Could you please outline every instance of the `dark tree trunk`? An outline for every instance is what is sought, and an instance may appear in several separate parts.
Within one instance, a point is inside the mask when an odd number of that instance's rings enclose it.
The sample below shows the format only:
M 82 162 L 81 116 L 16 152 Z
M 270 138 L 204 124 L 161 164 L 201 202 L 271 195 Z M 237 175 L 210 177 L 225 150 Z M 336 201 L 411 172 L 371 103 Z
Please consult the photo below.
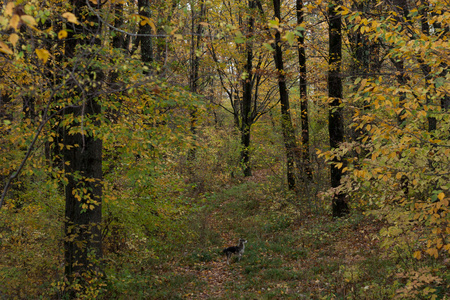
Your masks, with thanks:
M 305 38 L 305 31 L 303 31 L 301 36 L 299 36 L 298 45 L 299 64 L 300 70 L 299 84 L 300 100 L 301 115 L 302 141 L 302 163 L 304 167 L 303 170 L 306 174 L 306 178 L 311 181 L 312 177 L 312 172 L 310 164 L 309 143 L 309 131 L 308 108 L 307 80 L 306 77 L 307 70 L 306 63 Z M 300 27 L 304 20 L 303 4 L 303 0 L 296 0 L 297 20 L 297 25 Z
M 404 22 L 410 22 L 408 17 L 409 13 L 406 0 L 393 0 L 393 6 L 394 4 L 393 10 L 397 12 L 396 20 L 400 24 Z M 391 58 L 391 61 L 396 69 L 396 78 L 399 85 L 401 87 L 407 86 L 408 78 L 404 65 L 404 60 L 400 59 Z M 397 123 L 400 128 L 404 127 L 406 122 L 405 117 L 405 111 L 404 107 L 406 100 L 406 92 L 399 92 L 399 105 L 400 109 L 397 115 Z M 400 180 L 400 185 L 402 189 L 405 196 L 408 196 L 409 192 L 409 181 L 407 176 L 403 175 Z
M 86 278 L 101 274 L 102 243 L 100 225 L 101 227 L 102 187 L 102 141 L 96 138 L 92 133 L 86 134 L 80 124 L 74 122 L 66 127 L 63 134 L 64 142 L 63 156 L 65 163 L 65 173 L 68 181 L 65 192 L 66 201 L 65 210 L 65 274 L 70 283 L 79 278 L 82 285 L 87 285 Z M 85 88 L 84 93 L 75 90 L 73 99 L 80 99 L 80 101 L 64 111 L 66 118 L 82 116 L 86 119 L 92 118 L 101 113 L 101 106 L 92 95 L 94 88 L 93 84 L 100 82 L 102 76 L 98 69 L 88 68 L 78 70 L 83 77 L 94 72 L 97 74 Z M 88 47 L 100 42 L 93 37 L 100 32 L 100 26 L 85 27 L 73 24 L 66 43 L 65 52 L 69 60 L 77 55 L 77 45 L 83 44 Z M 75 14 L 82 24 L 86 19 L 100 25 L 100 21 L 94 17 L 80 14 L 84 11 L 84 1 L 73 0 L 72 3 Z M 90 51 L 85 48 L 78 51 Z M 99 125 L 97 121 L 93 121 L 95 125 Z M 86 35 L 85 39 L 78 37 Z
M 352 59 L 350 67 L 351 78 L 352 82 L 358 78 L 367 78 L 371 76 L 371 74 L 376 73 L 379 69 L 377 45 L 371 42 L 367 34 L 361 33 L 359 29 L 352 29 L 349 26 L 348 31 L 348 38 L 350 43 Z M 369 133 L 363 128 L 354 128 L 353 126 L 349 128 L 349 139 L 363 144 L 364 138 Z M 352 1 L 352 7 L 354 11 L 358 11 L 361 15 L 366 16 L 369 11 L 372 0 L 365 0 L 361 1 Z M 359 162 L 366 157 L 367 152 L 365 147 L 360 147 L 361 151 L 353 151 L 349 153 L 348 157 L 359 157 L 358 161 L 355 165 L 356 169 L 360 167 Z M 358 111 L 358 115 L 361 116 L 367 113 L 371 108 L 369 101 L 363 99 L 363 103 L 359 103 Z M 353 87 L 353 92 L 357 93 L 364 81 L 361 81 Z M 350 113 L 354 114 L 356 111 L 350 108 Z
M 101 231 L 100 228 L 101 221 L 102 187 L 101 183 L 102 177 L 102 141 L 93 137 L 82 134 L 69 134 L 67 129 L 65 133 L 64 142 L 65 146 L 72 146 L 72 148 L 64 150 L 64 159 L 67 163 L 65 170 L 68 181 L 65 192 L 66 202 L 65 212 L 66 220 L 65 230 L 66 234 L 65 247 L 65 276 L 71 280 L 87 271 L 99 271 L 99 263 L 102 256 Z M 84 113 L 87 116 L 101 112 L 100 106 L 93 100 L 86 102 L 86 109 Z M 79 115 L 83 113 L 81 108 L 66 110 L 66 114 L 70 114 Z M 90 253 L 94 256 L 89 258 Z
M 253 46 L 251 41 L 247 40 L 246 45 L 246 61 L 244 67 L 245 77 L 243 80 L 243 94 L 242 98 L 241 121 L 241 126 L 240 130 L 241 134 L 241 144 L 242 148 L 241 153 L 241 160 L 244 176 L 251 176 L 250 159 L 249 146 L 250 148 L 250 136 L 252 121 L 251 113 L 252 103 L 253 76 L 252 72 L 253 66 Z M 247 35 L 249 39 L 253 36 L 254 26 L 254 19 L 251 15 L 248 20 L 247 27 L 248 32 Z M 249 0 L 248 4 L 250 9 L 250 11 L 257 7 L 255 0 Z
M 152 32 L 151 26 L 146 22 L 143 26 L 140 22 L 139 27 L 139 34 L 146 35 L 149 36 L 139 36 L 139 40 L 141 47 L 141 60 L 145 63 L 147 63 L 149 68 L 151 67 L 150 65 L 153 61 L 153 42 L 151 36 Z M 151 14 L 150 9 L 150 4 L 149 0 L 138 0 L 138 5 L 139 15 L 149 18 Z
M 428 21 L 428 5 L 429 7 L 428 1 L 424 1 L 422 9 L 420 10 L 421 18 L 421 30 L 424 35 L 429 36 L 430 34 L 430 27 Z M 437 121 L 435 117 L 433 117 L 429 116 L 428 118 L 427 116 L 428 124 L 428 131 L 431 132 L 435 131 L 437 127 Z M 431 72 L 431 68 L 430 66 L 426 64 L 421 62 L 421 68 L 423 73 L 426 78 L 429 78 Z M 432 103 L 432 96 L 430 92 L 428 92 L 426 96 L 426 101 L 427 105 L 431 105 Z M 427 84 L 428 86 L 428 81 Z
M 9 109 L 9 104 L 12 100 L 8 93 L 2 90 L 0 90 L 0 122 L 2 123 L 6 121 L 10 121 L 9 122 L 13 121 L 13 116 Z M 2 168 L 2 173 L 0 173 L 0 190 L 3 190 L 5 186 L 6 179 L 8 178 L 7 170 Z M 2 207 L 3 203 L 3 198 L 6 193 L 4 190 L 0 195 L 0 208 Z M 0 135 L 6 135 L 7 131 L 4 127 L 0 127 Z
M 277 70 L 278 82 L 280 96 L 281 112 L 281 123 L 286 152 L 287 162 L 287 174 L 288 188 L 292 190 L 295 189 L 295 155 L 296 141 L 294 129 L 291 118 L 289 109 L 290 109 L 289 99 L 285 76 L 281 42 L 281 35 L 278 30 L 275 34 L 275 42 L 274 46 L 275 50 L 274 56 L 275 66 Z M 275 14 L 273 15 L 281 21 L 281 0 L 273 0 L 274 10 Z
M 342 43 L 341 28 L 342 24 L 341 17 L 337 11 L 338 4 L 330 1 L 328 10 L 329 32 L 329 58 L 328 81 L 328 92 L 330 100 L 329 121 L 329 132 L 330 146 L 332 150 L 338 148 L 340 144 L 344 141 L 344 128 L 343 111 L 341 106 L 343 94 L 342 80 L 340 74 L 340 70 L 342 54 Z M 346 195 L 341 192 L 333 192 L 332 207 L 333 216 L 337 217 L 341 217 L 347 214 L 349 210 L 346 200 Z M 341 185 L 342 169 L 337 166 L 338 163 L 344 163 L 344 159 L 337 157 L 333 159 L 331 167 L 331 187 L 336 189 Z
M 114 27 L 118 28 L 119 29 L 123 26 L 124 22 L 124 8 L 122 3 L 118 2 L 117 1 L 114 5 L 114 13 L 115 17 L 114 22 Z M 125 36 L 121 33 L 119 32 L 115 32 L 112 43 L 113 47 L 117 49 L 126 49 L 128 48 L 126 44 L 127 41 Z

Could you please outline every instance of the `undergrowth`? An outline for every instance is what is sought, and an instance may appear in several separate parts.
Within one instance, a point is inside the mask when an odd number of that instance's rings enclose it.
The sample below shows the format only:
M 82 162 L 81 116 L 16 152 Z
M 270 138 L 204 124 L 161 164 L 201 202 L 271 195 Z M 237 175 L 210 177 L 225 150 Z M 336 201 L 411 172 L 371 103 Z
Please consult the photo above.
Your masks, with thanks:
M 103 233 L 105 276 L 97 282 L 99 299 L 353 299 L 448 299 L 449 275 L 449 263 L 428 258 L 417 260 L 394 244 L 387 248 L 379 233 L 387 224 L 368 215 L 355 207 L 347 218 L 335 219 L 329 214 L 329 199 L 318 197 L 316 189 L 324 184 L 316 180 L 309 192 L 300 195 L 285 190 L 282 178 L 269 167 L 273 162 L 256 161 L 259 167 L 249 179 L 236 175 L 236 169 L 224 169 L 221 160 L 225 157 L 226 145 L 222 144 L 205 163 L 187 166 L 181 172 L 163 173 L 155 167 L 144 170 L 118 164 L 106 177 Z M 0 279 L 0 298 L 64 299 L 62 218 L 63 202 L 58 187 L 36 179 L 33 186 L 16 190 L 14 198 L 0 214 L 1 244 Z M 245 253 L 240 261 L 234 256 L 228 266 L 221 249 L 236 244 L 239 238 L 247 238 Z M 117 181 L 125 172 L 130 180 Z

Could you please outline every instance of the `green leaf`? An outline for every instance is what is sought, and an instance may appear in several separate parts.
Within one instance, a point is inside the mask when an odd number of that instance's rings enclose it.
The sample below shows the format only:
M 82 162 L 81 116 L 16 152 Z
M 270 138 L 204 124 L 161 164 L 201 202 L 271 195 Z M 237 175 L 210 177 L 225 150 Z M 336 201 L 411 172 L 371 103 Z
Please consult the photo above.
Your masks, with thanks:
M 245 43 L 245 38 L 241 32 L 239 30 L 236 34 L 235 39 L 234 37 L 235 43 L 239 44 L 244 43 Z
M 291 47 L 294 43 L 295 39 L 295 35 L 292 31 L 288 31 L 284 37 L 285 37 Z
M 442 86 L 445 82 L 445 79 L 443 77 L 439 77 L 435 79 L 434 83 L 436 88 L 438 88 Z
M 274 51 L 273 47 L 268 43 L 264 43 L 263 46 L 270 51 Z

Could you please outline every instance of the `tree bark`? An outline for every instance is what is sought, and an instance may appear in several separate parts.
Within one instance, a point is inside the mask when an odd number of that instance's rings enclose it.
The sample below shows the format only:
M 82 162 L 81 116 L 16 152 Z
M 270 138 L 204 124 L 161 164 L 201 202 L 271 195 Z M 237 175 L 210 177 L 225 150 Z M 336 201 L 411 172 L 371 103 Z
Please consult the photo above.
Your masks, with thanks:
M 404 22 L 411 23 L 408 17 L 409 13 L 406 0 L 393 0 L 394 9 L 397 13 L 396 18 L 400 25 Z M 402 87 L 407 86 L 408 81 L 408 77 L 404 65 L 404 61 L 401 59 L 396 60 L 395 58 L 391 58 L 391 61 L 396 69 L 396 78 L 399 86 Z M 406 122 L 405 117 L 405 111 L 404 107 L 406 100 L 406 92 L 399 92 L 399 105 L 400 109 L 398 114 L 397 112 L 397 123 L 400 128 L 404 127 Z M 409 181 L 407 175 L 402 175 L 400 181 L 400 185 L 402 189 L 405 196 L 407 197 L 409 193 Z
M 341 15 L 338 14 L 337 9 L 338 4 L 333 1 L 329 3 L 328 13 L 329 29 L 329 58 L 328 81 L 328 94 L 330 99 L 329 120 L 329 134 L 330 146 L 332 150 L 338 148 L 340 144 L 344 141 L 344 128 L 343 111 L 341 106 L 343 94 L 342 81 L 340 71 L 342 52 L 342 46 L 341 25 L 342 27 Z M 344 163 L 343 158 L 335 157 L 332 162 L 331 167 L 331 187 L 337 191 L 333 193 L 332 206 L 332 212 L 334 217 L 341 217 L 347 214 L 349 210 L 346 200 L 346 195 L 336 189 L 341 185 L 342 171 L 342 167 L 338 168 L 337 164 Z
M 241 126 L 240 130 L 241 134 L 241 144 L 242 148 L 241 153 L 241 160 L 244 176 L 248 177 L 252 175 L 250 164 L 250 152 L 249 154 L 252 121 L 251 114 L 252 102 L 253 76 L 252 72 L 253 66 L 253 46 L 251 41 L 247 40 L 245 50 L 246 48 L 246 59 L 244 67 L 245 75 L 243 81 L 243 94 L 242 98 L 241 121 Z M 249 40 L 253 36 L 254 28 L 254 18 L 250 15 L 248 19 L 247 28 L 247 35 Z M 256 0 L 249 0 L 248 5 L 250 11 L 256 8 Z
M 65 196 L 66 200 L 65 209 L 65 274 L 70 283 L 79 278 L 82 286 L 87 285 L 86 278 L 92 275 L 96 276 L 101 273 L 102 243 L 101 231 L 102 205 L 102 141 L 91 132 L 86 132 L 80 122 L 73 122 L 64 129 L 63 137 L 64 143 L 63 158 L 65 162 L 65 174 L 68 182 L 65 188 Z M 73 99 L 81 100 L 64 111 L 65 118 L 78 117 L 82 116 L 83 119 L 92 119 L 95 127 L 99 125 L 99 121 L 95 121 L 96 116 L 101 113 L 101 106 L 92 95 L 95 82 L 100 82 L 102 76 L 98 69 L 88 68 L 79 70 L 81 76 L 96 73 L 96 75 L 83 91 L 75 89 Z M 68 59 L 74 58 L 78 51 L 88 51 L 88 47 L 99 42 L 94 36 L 100 32 L 100 25 L 89 27 L 73 24 L 67 40 L 65 50 Z M 74 12 L 81 24 L 86 19 L 95 23 L 100 24 L 100 20 L 90 15 L 82 14 L 86 5 L 84 1 L 72 0 Z M 77 45 L 85 46 L 77 51 Z M 86 35 L 85 40 L 81 37 Z
M 147 35 L 149 36 L 139 36 L 139 40 L 141 48 L 141 59 L 143 62 L 148 64 L 150 70 L 150 64 L 154 61 L 153 54 L 153 41 L 151 36 L 152 32 L 151 26 L 146 23 L 143 26 L 140 22 L 138 34 Z M 150 4 L 149 0 L 138 0 L 138 6 L 139 14 L 145 17 L 150 18 Z M 149 73 L 149 71 L 146 72 Z
M 302 145 L 301 149 L 302 153 L 302 160 L 303 170 L 305 173 L 308 180 L 312 180 L 312 171 L 310 163 L 309 144 L 309 131 L 308 108 L 307 80 L 306 77 L 307 70 L 306 63 L 305 38 L 305 31 L 303 31 L 301 36 L 299 36 L 298 41 L 298 49 L 300 73 L 299 82 L 300 104 L 301 113 Z M 300 27 L 304 20 L 303 4 L 303 0 L 296 0 L 297 20 L 297 25 Z
M 281 43 L 281 35 L 278 30 L 275 34 L 275 41 L 274 48 L 275 48 L 274 57 L 275 65 L 277 72 L 281 109 L 281 123 L 284 142 L 286 151 L 287 163 L 287 174 L 288 188 L 291 190 L 295 189 L 295 155 L 296 141 L 294 129 L 290 114 L 290 106 L 285 74 Z M 281 0 L 273 0 L 274 10 L 275 14 L 273 15 L 281 21 Z

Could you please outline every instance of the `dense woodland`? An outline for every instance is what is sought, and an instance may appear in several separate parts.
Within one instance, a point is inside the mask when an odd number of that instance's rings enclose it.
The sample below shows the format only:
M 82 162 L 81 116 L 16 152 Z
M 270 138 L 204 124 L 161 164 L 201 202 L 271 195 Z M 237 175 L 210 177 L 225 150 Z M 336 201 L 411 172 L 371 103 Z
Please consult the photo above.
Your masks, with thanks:
M 450 299 L 450 179 L 450 2 L 446 0 L 244 0 L 137 0 L 2 1 L 0 10 L 0 299 Z M 229 265 L 220 251 L 236 244 L 241 237 L 248 241 L 242 258 L 232 257 Z

